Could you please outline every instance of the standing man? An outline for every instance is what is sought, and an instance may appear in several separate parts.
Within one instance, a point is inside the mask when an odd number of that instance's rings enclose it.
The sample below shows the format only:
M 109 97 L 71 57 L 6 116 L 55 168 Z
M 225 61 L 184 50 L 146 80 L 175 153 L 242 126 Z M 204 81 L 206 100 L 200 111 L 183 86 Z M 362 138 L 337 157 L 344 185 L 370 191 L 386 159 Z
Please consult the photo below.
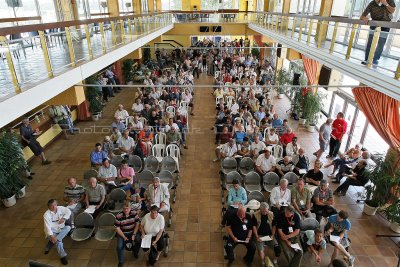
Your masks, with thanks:
M 369 21 L 367 17 L 369 13 L 372 20 L 379 21 L 389 21 L 389 22 L 393 19 L 393 15 L 396 6 L 394 0 L 372 0 L 368 5 L 362 14 L 360 19 L 365 21 L 366 25 Z M 373 58 L 373 64 L 376 65 L 379 63 L 379 60 L 384 48 L 390 28 L 386 27 L 381 27 L 381 31 L 378 42 Z M 365 54 L 365 60 L 361 62 L 365 66 L 367 63 L 371 47 L 373 37 L 376 26 L 370 26 L 370 30 L 366 47 Z
M 329 141 L 330 136 L 332 131 L 332 122 L 333 120 L 329 118 L 323 125 L 322 124 L 319 130 L 319 148 L 316 152 L 312 153 L 317 157 L 317 160 L 319 160 L 322 154 L 326 149 L 328 147 Z
M 336 119 L 333 122 L 332 127 L 332 131 L 330 136 L 329 147 L 329 154 L 326 158 L 335 158 L 340 148 L 342 139 L 347 130 L 347 123 L 344 118 L 344 114 L 342 112 L 338 112 Z
M 70 232 L 71 228 L 70 226 L 65 224 L 66 221 L 70 219 L 71 211 L 67 208 L 62 206 L 58 206 L 56 199 L 50 199 L 47 204 L 48 210 L 44 214 L 44 231 L 48 242 L 45 249 L 45 254 L 48 254 L 51 248 L 56 245 L 60 260 L 63 265 L 68 265 L 67 254 L 64 249 L 62 241 L 65 236 Z
M 74 128 L 73 121 L 71 117 L 71 113 L 70 108 L 66 105 L 60 105 L 56 106 L 52 105 L 49 109 L 49 115 L 53 120 L 54 123 L 59 124 L 62 129 L 68 129 L 71 135 L 73 135 L 75 130 L 76 131 L 79 129 Z
M 135 258 L 138 258 L 138 255 L 141 243 L 141 237 L 138 233 L 140 224 L 140 220 L 138 215 L 136 211 L 131 208 L 131 204 L 129 201 L 125 201 L 122 211 L 116 215 L 114 224 L 116 228 L 117 238 L 117 245 L 118 267 L 122 267 L 124 262 L 124 252 L 126 243 L 130 242 L 134 243 L 132 250 L 132 253 Z

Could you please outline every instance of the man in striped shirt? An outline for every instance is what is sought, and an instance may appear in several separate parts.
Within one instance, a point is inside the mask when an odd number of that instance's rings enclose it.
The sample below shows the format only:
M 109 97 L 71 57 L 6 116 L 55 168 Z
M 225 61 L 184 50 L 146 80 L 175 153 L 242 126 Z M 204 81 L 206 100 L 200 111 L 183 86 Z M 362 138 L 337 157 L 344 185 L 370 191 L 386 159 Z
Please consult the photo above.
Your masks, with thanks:
M 77 184 L 75 178 L 72 177 L 67 180 L 68 184 L 69 185 L 65 186 L 63 199 L 66 203 L 67 207 L 71 210 L 71 215 L 70 219 L 72 227 L 73 229 L 74 227 L 74 219 L 75 217 L 82 208 L 83 206 L 82 204 L 85 198 L 85 190 L 83 186 Z
M 133 249 L 132 247 L 132 252 L 135 258 L 138 258 L 138 254 L 141 244 L 141 238 L 139 230 L 140 220 L 138 215 L 136 211 L 132 209 L 129 201 L 126 201 L 124 204 L 123 210 L 119 213 L 116 216 L 115 224 L 117 236 L 117 247 L 118 263 L 118 267 L 122 267 L 124 260 L 124 252 L 125 244 L 130 241 L 134 242 Z

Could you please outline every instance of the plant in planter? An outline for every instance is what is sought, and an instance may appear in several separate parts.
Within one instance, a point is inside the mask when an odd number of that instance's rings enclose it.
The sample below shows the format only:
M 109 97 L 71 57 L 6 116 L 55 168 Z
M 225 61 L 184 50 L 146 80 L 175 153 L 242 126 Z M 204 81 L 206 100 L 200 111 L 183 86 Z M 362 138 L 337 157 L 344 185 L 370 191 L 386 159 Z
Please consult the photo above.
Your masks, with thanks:
M 102 95 L 97 89 L 97 88 L 91 86 L 87 86 L 85 94 L 89 104 L 89 110 L 92 114 L 93 121 L 94 120 L 98 120 L 101 115 L 102 109 L 103 111 Z M 95 76 L 93 75 L 85 79 L 85 83 L 90 84 L 96 84 L 97 80 Z
M 20 145 L 18 141 L 18 137 L 13 133 L 9 132 L 1 132 L 0 135 L 0 198 L 2 199 L 5 206 L 8 207 L 15 205 L 16 202 L 15 195 L 18 192 L 26 185 L 26 180 L 23 179 L 21 175 L 21 170 L 26 164 Z
M 252 49 L 251 48 L 251 53 L 253 56 L 254 57 L 259 60 L 260 53 L 260 49 L 256 44 L 255 42 Z
M 128 59 L 124 61 L 123 62 L 123 76 L 126 84 L 133 81 L 133 66 L 135 63 L 133 59 Z
M 276 74 L 275 81 L 275 85 L 279 85 L 277 87 L 278 98 L 283 98 L 283 96 L 285 93 L 286 89 L 285 85 L 289 85 L 291 82 L 291 76 L 289 72 L 283 69 L 280 69 Z
M 304 96 L 303 101 L 302 115 L 304 119 L 306 119 L 308 123 L 308 130 L 311 132 L 315 131 L 315 127 L 318 119 L 318 114 L 320 111 L 322 107 L 322 99 L 321 95 L 316 92 L 314 93 L 310 91 L 307 91 Z
M 374 160 L 376 164 L 369 172 L 368 177 L 371 183 L 370 185 L 366 187 L 366 197 L 364 207 L 364 213 L 368 215 L 374 215 L 379 207 L 383 206 L 391 200 L 390 190 L 394 186 L 400 183 L 400 170 L 395 169 L 395 157 L 389 154 L 385 157 L 379 154 L 374 156 Z
M 385 216 L 391 223 L 390 229 L 397 233 L 400 233 L 400 199 L 399 199 L 393 203 L 389 206 L 384 209 L 383 212 L 383 213 Z

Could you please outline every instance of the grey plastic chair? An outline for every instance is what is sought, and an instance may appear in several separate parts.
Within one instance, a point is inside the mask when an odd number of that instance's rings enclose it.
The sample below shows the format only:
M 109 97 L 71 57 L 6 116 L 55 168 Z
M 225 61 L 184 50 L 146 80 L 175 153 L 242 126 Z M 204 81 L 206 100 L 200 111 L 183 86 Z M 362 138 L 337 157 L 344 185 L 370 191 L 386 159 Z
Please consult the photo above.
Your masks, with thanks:
M 221 171 L 226 175 L 231 172 L 237 170 L 237 163 L 236 159 L 235 159 L 231 157 L 225 157 L 221 163 Z
M 127 196 L 125 191 L 119 188 L 114 188 L 109 195 L 109 200 L 108 202 L 110 207 L 108 211 L 112 213 L 117 213 L 122 211 L 124 202 L 125 201 Z
M 155 156 L 150 156 L 146 158 L 144 164 L 145 164 L 144 169 L 145 170 L 147 170 L 153 173 L 154 174 L 158 172 L 159 168 L 159 162 Z
M 282 177 L 288 180 L 288 187 L 292 187 L 297 183 L 298 177 L 295 173 L 291 172 L 288 172 Z
M 265 202 L 265 197 L 261 191 L 253 191 L 251 192 L 250 192 L 247 199 L 248 201 L 249 203 L 249 201 L 254 199 L 260 202 L 261 204 L 261 202 Z
M 72 233 L 71 235 L 71 239 L 75 241 L 83 241 L 88 239 L 92 236 L 95 227 L 94 222 L 93 216 L 89 213 L 83 212 L 78 215 L 75 219 L 74 223 L 76 228 L 75 229 Z
M 236 171 L 231 171 L 233 172 L 228 173 L 225 179 L 224 184 L 224 188 L 227 190 L 229 190 L 229 187 L 232 186 L 232 182 L 235 178 L 236 179 L 238 180 L 240 185 L 243 185 L 243 180 L 241 175 Z
M 111 158 L 110 163 L 113 165 L 117 168 L 118 168 L 122 165 L 122 161 L 124 158 L 119 155 L 115 155 L 115 156 Z
M 97 222 L 97 230 L 95 235 L 95 239 L 99 241 L 108 241 L 114 238 L 116 233 L 116 230 L 114 225 L 115 221 L 115 216 L 111 213 L 103 213 L 99 218 Z
M 85 171 L 83 175 L 83 180 L 87 180 L 92 177 L 96 177 L 98 176 L 98 172 L 96 170 L 92 169 Z
M 143 165 L 142 160 L 139 156 L 135 155 L 130 155 L 128 161 L 128 165 L 132 167 L 137 175 L 142 169 Z
M 250 192 L 255 191 L 261 191 L 262 189 L 260 184 L 261 180 L 259 174 L 253 171 L 246 174 L 246 176 L 244 178 L 244 183 L 246 191 Z
M 164 157 L 161 163 L 161 171 L 165 170 L 171 172 L 171 173 L 175 173 L 177 170 L 177 166 L 176 162 L 174 158 L 170 156 L 165 156 L 167 157 Z
M 239 172 L 243 175 L 245 175 L 249 173 L 250 172 L 254 171 L 254 167 L 255 165 L 254 161 L 250 158 L 248 157 L 243 157 L 239 163 Z
M 280 178 L 279 177 L 276 173 L 272 172 L 268 172 L 270 173 L 265 174 L 263 178 L 263 186 L 264 190 L 270 193 L 274 187 L 276 187 L 279 183 Z
M 305 219 L 301 221 L 300 229 L 301 231 L 314 230 L 320 227 L 320 225 L 318 221 L 314 218 L 305 218 Z
M 148 188 L 148 185 L 152 183 L 154 178 L 154 174 L 150 171 L 149 170 L 145 170 L 138 174 L 138 178 L 140 186 L 146 188 Z

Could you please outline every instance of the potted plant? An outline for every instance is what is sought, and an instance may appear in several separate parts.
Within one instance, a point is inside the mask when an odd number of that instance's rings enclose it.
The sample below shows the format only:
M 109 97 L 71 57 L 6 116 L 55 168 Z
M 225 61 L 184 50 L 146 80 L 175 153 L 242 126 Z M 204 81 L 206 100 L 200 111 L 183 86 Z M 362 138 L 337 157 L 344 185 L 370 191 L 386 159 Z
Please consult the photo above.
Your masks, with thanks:
M 130 84 L 133 83 L 133 67 L 135 63 L 133 59 L 128 59 L 123 61 L 123 69 L 122 67 L 123 72 L 123 76 L 126 84 Z
M 318 92 L 313 93 L 313 92 L 306 89 L 308 91 L 306 91 L 304 95 L 303 102 L 302 114 L 304 119 L 307 120 L 308 124 L 307 128 L 309 132 L 314 132 L 318 118 L 318 114 L 322 108 L 322 104 L 321 97 L 318 93 Z
M 398 233 L 400 233 L 400 199 L 399 199 L 387 207 L 383 210 L 383 213 L 387 219 L 391 222 L 390 229 L 395 232 Z
M 18 137 L 12 132 L 1 132 L 0 135 L 0 197 L 3 203 L 6 207 L 10 207 L 16 204 L 16 193 L 25 187 L 26 183 L 21 177 L 21 170 L 26 164 L 20 145 L 18 141 Z
M 259 59 L 260 53 L 260 49 L 256 44 L 255 42 L 253 45 L 253 48 L 251 49 L 251 53 L 254 58 Z
M 280 99 L 282 99 L 285 93 L 285 85 L 289 85 L 291 81 L 291 77 L 289 72 L 283 69 L 281 69 L 277 72 L 275 80 L 275 85 L 278 85 L 276 90 L 277 90 L 279 100 Z
M 385 156 L 379 154 L 374 156 L 374 161 L 376 164 L 369 170 L 368 177 L 370 181 L 370 185 L 366 186 L 366 197 L 363 212 L 368 215 L 375 215 L 375 214 L 379 207 L 383 206 L 391 200 L 390 190 L 394 185 L 399 184 L 400 176 L 400 170 L 395 170 L 395 157 L 389 153 Z
M 100 117 L 103 109 L 102 96 L 101 92 L 97 90 L 97 88 L 92 86 L 88 86 L 85 93 L 89 104 L 89 111 L 90 111 L 92 115 L 92 119 L 95 121 L 99 120 Z M 97 79 L 94 74 L 86 79 L 85 80 L 86 84 L 95 84 L 97 83 Z

